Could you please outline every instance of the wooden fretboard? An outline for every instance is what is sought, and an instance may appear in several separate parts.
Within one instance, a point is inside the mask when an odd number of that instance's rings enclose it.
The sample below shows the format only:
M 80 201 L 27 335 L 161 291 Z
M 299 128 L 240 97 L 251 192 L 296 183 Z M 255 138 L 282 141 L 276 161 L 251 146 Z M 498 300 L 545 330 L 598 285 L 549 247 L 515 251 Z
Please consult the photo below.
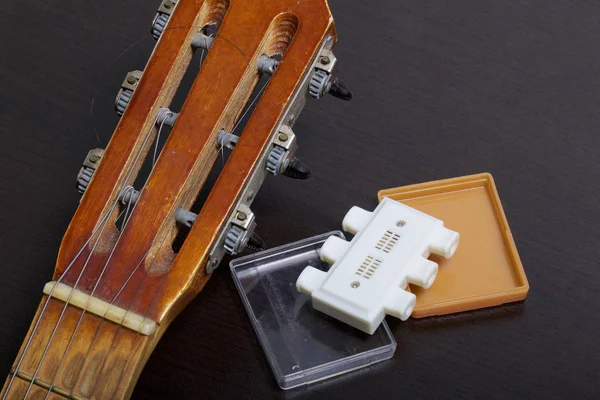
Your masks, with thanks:
M 27 399 L 89 399 L 128 398 L 146 361 L 164 330 L 160 328 L 153 336 L 148 337 L 89 313 L 85 314 L 74 337 L 75 327 L 83 310 L 69 305 L 67 307 L 46 354 L 42 361 L 42 356 L 65 304 L 58 299 L 51 299 L 20 366 L 17 372 L 15 369 L 33 329 L 33 327 L 46 300 L 44 295 L 31 327 L 3 388 L 0 397 L 3 398 L 9 382 L 16 372 L 15 377 L 8 392 L 7 399 L 24 399 L 30 384 L 31 386 Z M 32 386 L 31 381 L 41 360 L 41 365 Z M 73 339 L 67 351 L 71 337 Z

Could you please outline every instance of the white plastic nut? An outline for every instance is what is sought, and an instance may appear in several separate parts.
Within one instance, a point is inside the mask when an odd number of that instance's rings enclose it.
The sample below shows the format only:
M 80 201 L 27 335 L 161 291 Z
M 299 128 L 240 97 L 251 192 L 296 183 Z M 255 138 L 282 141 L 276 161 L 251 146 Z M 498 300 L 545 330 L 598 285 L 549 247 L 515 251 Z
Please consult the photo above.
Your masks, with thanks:
M 312 267 L 306 267 L 297 280 L 297 290 L 312 296 L 314 308 L 370 334 L 374 332 L 387 314 L 405 320 L 409 317 L 416 303 L 415 295 L 404 290 L 409 282 L 427 289 L 432 285 L 437 275 L 438 265 L 426 258 L 432 253 L 448 258 L 452 257 L 459 243 L 459 234 L 444 227 L 442 221 L 386 197 L 372 213 L 355 206 L 348 212 L 343 221 L 344 230 L 356 235 L 352 241 L 348 242 L 335 236 L 329 237 L 320 250 L 320 256 L 322 260 L 333 265 L 327 273 Z

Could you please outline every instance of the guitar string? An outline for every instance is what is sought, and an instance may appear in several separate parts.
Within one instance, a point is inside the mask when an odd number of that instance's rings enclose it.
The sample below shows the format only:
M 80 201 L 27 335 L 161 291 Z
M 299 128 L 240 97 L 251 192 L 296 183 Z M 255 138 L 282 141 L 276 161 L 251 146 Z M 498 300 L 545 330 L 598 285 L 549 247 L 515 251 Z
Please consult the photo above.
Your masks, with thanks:
M 112 212 L 109 212 L 101 219 L 99 224 L 92 232 L 89 238 L 85 242 L 65 269 L 63 273 L 58 279 L 48 295 L 48 296 L 37 319 L 31 334 L 26 343 L 23 352 L 19 358 L 16 366 L 15 367 L 15 372 L 13 373 L 6 390 L 1 400 L 5 400 L 9 392 L 9 390 L 18 372 L 35 333 L 41 321 L 41 318 L 44 313 L 53 294 L 57 286 L 68 272 L 72 266 L 83 252 L 89 243 L 98 231 L 104 222 L 108 219 Z
M 26 399 L 30 392 L 42 364 L 42 362 L 46 355 L 62 318 L 67 308 L 63 307 L 60 314 L 57 322 L 43 351 L 41 359 L 37 366 L 30 383 L 25 394 L 24 399 Z M 108 224 L 108 218 L 103 227 L 101 233 L 97 237 L 87 257 L 83 267 L 77 278 L 75 283 L 75 287 L 80 280 L 86 268 L 97 245 L 98 244 L 104 230 Z M 64 303 L 68 305 L 74 292 L 74 291 L 71 291 Z M 111 208 L 111 213 L 115 210 L 116 204 Z M 33 336 L 35 332 L 32 332 L 32 336 Z M 54 287 L 58 286 L 56 283 Z
M 239 126 L 263 93 L 271 79 L 272 75 L 271 75 L 264 84 L 255 97 L 248 106 L 231 131 L 234 132 Z M 166 281 L 166 274 L 161 280 L 160 285 L 155 294 L 151 303 L 147 308 L 143 316 L 147 317 L 149 312 L 156 301 L 157 301 L 160 290 Z M 121 326 L 119 326 L 116 332 L 106 357 L 105 358 L 101 371 L 104 367 L 109 355 L 113 348 L 120 330 L 121 330 Z M 122 371 L 126 370 L 133 352 L 129 351 L 123 367 Z M 111 398 L 114 396 L 125 374 L 120 374 L 119 380 L 115 386 Z M 134 348 L 140 336 L 139 331 L 138 331 L 132 344 L 130 350 Z M 247 58 L 240 48 L 227 39 L 225 39 L 243 54 L 246 59 Z M 100 377 L 98 377 L 94 386 L 93 393 Z M 128 308 L 126 313 L 130 311 Z
M 90 297 L 86 303 L 71 337 L 68 345 L 62 357 L 58 367 L 55 373 L 51 384 L 49 389 L 46 394 L 46 398 L 48 397 L 54 384 L 60 368 L 64 361 L 67 353 L 73 341 L 77 331 L 80 325 L 84 315 L 87 310 L 90 301 L 103 275 L 115 249 L 113 247 L 113 250 L 110 255 L 99 278 L 98 279 Z M 165 123 L 165 118 L 161 118 L 171 111 L 163 107 L 162 109 L 160 109 L 158 114 L 153 125 L 154 126 L 157 121 L 161 120 L 160 127 L 159 127 L 155 143 L 153 155 L 152 168 L 150 174 L 154 168 L 156 164 L 158 147 L 159 147 L 160 135 Z M 137 269 L 138 269 L 146 255 L 145 255 L 135 268 L 117 294 L 113 299 L 110 304 L 111 306 L 125 287 Z M 142 38 L 130 46 L 117 57 L 111 64 L 115 62 L 115 61 L 129 50 L 142 41 Z M 75 384 L 72 389 L 70 394 L 72 394 L 73 389 L 76 387 L 76 383 L 81 372 L 81 369 L 76 377 Z M 94 335 L 94 338 L 96 337 L 100 327 L 100 323 Z M 204 56 L 204 48 L 201 54 L 201 63 Z M 88 355 L 93 343 L 94 339 L 93 339 L 88 350 Z M 122 232 L 127 224 L 126 222 L 122 227 L 121 233 Z M 92 112 L 93 108 L 93 97 L 90 112 Z M 140 193 L 140 196 L 147 183 L 147 180 L 144 187 Z M 118 243 L 120 236 L 117 240 L 117 244 L 115 244 L 115 248 Z M 43 357 L 39 364 L 42 365 Z M 84 363 L 87 358 L 87 353 L 84 361 Z M 151 128 L 148 136 L 152 132 Z M 129 211 L 129 203 L 127 209 Z M 127 218 L 127 223 L 129 220 Z
M 246 108 L 246 109 L 235 125 L 231 130 L 232 135 L 243 121 L 246 116 L 261 96 L 263 92 L 266 88 L 271 78 L 269 77 L 265 83 L 259 91 L 251 102 Z M 220 149 L 221 154 L 222 166 L 224 167 L 225 160 L 224 157 L 224 144 Z
M 131 44 L 117 55 L 105 68 L 100 74 L 101 79 L 119 59 L 128 52 L 135 47 L 140 43 L 149 38 L 145 35 L 136 41 Z M 96 125 L 93 118 L 93 111 L 95 103 L 96 89 L 92 95 L 90 106 L 90 116 L 92 120 L 92 124 L 94 131 L 94 133 L 99 145 L 102 146 L 98 133 Z
M 111 305 L 114 303 L 124 288 L 126 287 L 130 280 L 138 269 L 154 244 L 152 243 L 146 254 L 142 258 L 118 292 L 111 301 Z M 89 346 L 83 361 L 82 366 L 84 365 L 98 336 L 101 326 L 104 321 L 104 317 L 98 325 Z M 160 134 L 164 125 L 164 118 L 160 126 L 155 146 L 153 158 L 153 170 L 156 163 L 156 157 L 160 138 Z M 98 371 L 102 372 L 111 350 L 114 342 L 118 336 L 121 326 L 119 325 L 113 338 L 113 342 L 110 347 L 104 360 Z M 135 299 L 140 288 L 148 275 L 147 271 L 143 277 L 130 302 L 127 307 L 126 316 L 128 313 L 131 305 Z M 83 369 L 81 368 L 78 373 L 69 394 L 72 395 L 77 385 L 81 373 Z M 200 58 L 200 63 L 201 65 L 204 58 L 205 51 L 203 48 Z M 94 393 L 99 377 L 98 377 L 92 388 L 91 393 Z M 83 313 L 85 313 L 87 307 L 85 307 Z M 76 329 L 72 336 L 76 334 Z M 168 112 L 168 109 L 163 111 Z
M 147 308 L 144 314 L 144 317 L 147 318 L 149 312 L 153 307 L 159 298 L 158 293 L 160 293 L 163 287 L 166 282 L 166 275 L 161 278 L 161 279 L 158 287 L 155 294 L 152 299 L 151 303 Z M 138 331 L 135 335 L 134 339 L 127 354 L 128 354 L 124 364 L 122 371 L 126 371 L 130 361 L 133 354 L 133 349 L 135 349 L 136 344 L 141 336 Z M 111 400 L 116 393 L 125 375 L 124 373 L 121 373 L 119 379 L 116 384 L 110 397 Z M 119 326 L 111 344 L 109 351 L 108 355 L 109 354 L 115 346 L 117 338 L 123 326 Z M 99 381 L 99 377 L 98 377 L 94 386 L 94 391 L 96 386 Z M 108 356 L 103 364 L 103 367 L 108 357 Z M 144 277 L 144 280 L 147 275 Z
M 109 358 L 111 352 L 115 347 L 118 337 L 123 329 L 123 325 L 118 325 L 111 342 L 109 349 L 99 370 L 100 371 L 93 385 L 91 393 L 95 392 L 97 386 L 100 381 L 100 376 Z M 151 265 L 146 271 L 139 284 L 134 295 L 127 306 L 125 316 L 130 312 L 137 295 L 143 286 L 146 279 L 149 275 L 148 271 L 151 270 L 155 260 L 153 260 Z M 148 317 L 148 313 L 158 298 L 157 294 L 160 292 L 166 280 L 166 273 L 161 279 L 160 277 L 160 282 L 153 297 L 150 305 L 143 314 L 144 319 Z M 130 357 L 139 337 L 141 337 L 139 331 L 142 327 L 141 323 L 137 331 L 136 331 L 135 336 L 129 351 L 126 352 L 128 355 L 124 362 L 122 371 L 126 370 Z M 122 372 L 110 397 L 112 398 L 119 387 L 120 383 L 124 376 Z M 167 240 L 164 237 L 162 244 Z
M 12 376 L 2 400 L 5 400 L 7 395 L 19 369 L 23 361 L 27 351 L 36 332 L 46 309 L 49 301 L 56 287 L 56 284 L 52 289 L 41 312 L 23 351 L 23 352 L 15 369 L 15 374 Z M 70 268 L 75 262 L 92 239 L 99 228 L 99 225 L 92 233 L 61 276 L 57 281 L 57 285 L 66 274 Z M 249 62 L 248 58 L 242 50 L 230 40 L 218 33 L 216 35 L 227 41 L 239 51 L 246 60 L 249 66 Z M 132 48 L 145 39 L 143 37 L 130 46 L 120 54 L 118 56 L 111 64 Z M 109 212 L 100 222 L 100 224 L 109 218 L 118 202 L 115 203 Z M 136 163 L 140 155 L 141 151 L 145 146 L 148 137 L 147 136 L 136 158 Z M 166 29 L 173 29 L 190 28 L 195 26 L 181 26 Z M 93 109 L 95 93 L 93 94 L 90 113 L 92 113 Z M 101 236 L 107 224 L 104 224 L 99 236 Z M 133 171 L 133 165 L 132 168 L 129 172 L 128 179 Z M 43 356 L 40 362 L 40 366 L 43 360 Z M 30 382 L 33 384 L 34 380 Z M 60 321 L 60 318 L 57 325 Z
M 72 344 L 75 335 L 73 334 L 70 339 L 65 350 L 55 373 L 45 396 L 44 399 L 47 399 L 51 392 L 61 366 L 64 361 L 67 354 Z M 123 225 L 125 225 L 131 215 L 130 210 L 131 203 L 129 202 L 124 212 L 125 214 Z M 83 318 L 84 312 L 82 312 L 75 327 L 76 332 Z M 91 299 L 91 295 L 86 302 L 85 308 L 87 308 Z M 130 187 L 132 191 L 134 187 Z M 94 289 L 95 291 L 98 281 Z
M 103 274 L 101 274 L 98 279 L 85 305 L 73 332 L 70 338 L 69 343 L 63 355 L 54 375 L 52 382 L 45 398 L 47 399 L 53 386 L 70 347 L 70 346 L 74 339 L 85 314 L 89 307 L 89 303 L 99 284 Z M 136 266 L 118 292 L 113 298 L 109 304 L 111 307 L 122 291 L 140 266 L 150 251 L 150 248 Z M 108 308 L 107 308 L 102 316 L 100 324 L 99 323 L 87 353 L 83 360 L 82 367 L 86 360 L 95 338 L 99 331 L 102 321 L 104 321 Z M 158 130 L 155 141 L 154 154 L 156 155 L 160 140 L 161 132 L 164 125 L 164 118 Z M 169 112 L 168 110 L 163 108 L 159 112 L 155 122 L 162 119 L 163 115 Z M 126 226 L 133 213 L 133 209 L 121 228 L 121 232 L 124 232 Z M 156 157 L 154 156 L 151 170 L 149 174 L 151 174 L 156 164 Z M 105 268 L 108 264 L 112 255 L 118 243 L 118 240 L 106 263 Z M 140 192 L 141 195 L 148 182 L 149 176 Z M 75 379 L 75 385 L 82 370 L 80 369 Z M 132 202 L 128 201 L 127 206 L 128 212 Z M 134 188 L 130 187 L 132 191 Z M 70 394 L 72 394 L 72 389 Z
M 59 370 L 78 329 L 91 300 L 102 278 L 105 273 L 124 232 L 137 205 L 137 202 L 131 207 L 131 201 L 127 201 L 126 213 L 130 216 L 124 220 L 118 237 L 108 257 L 98 278 L 79 318 L 73 333 L 70 338 L 68 346 L 65 351 L 53 378 L 52 383 L 46 394 L 46 399 L 50 393 Z M 145 146 L 157 122 L 164 114 L 168 110 L 160 109 L 138 153 L 126 180 L 128 181 L 132 173 L 134 167 L 139 159 L 140 153 Z M 128 194 L 130 200 L 134 198 L 134 188 L 130 186 L 126 186 L 118 197 L 117 204 L 120 198 L 124 205 Z M 147 181 L 139 192 L 138 199 L 146 188 Z M 160 139 L 160 128 L 156 138 L 156 147 Z M 44 353 L 38 365 L 38 370 L 43 362 L 45 355 Z M 57 329 L 62 317 L 62 313 L 54 329 Z M 69 302 L 69 298 L 64 307 L 63 312 L 67 307 Z M 49 347 L 52 340 L 52 336 L 47 346 Z M 74 289 L 77 289 L 77 282 L 75 282 Z M 82 271 L 83 273 L 87 264 L 87 262 Z M 155 164 L 153 161 L 153 169 Z
M 90 343 L 76 376 L 75 377 L 73 385 L 69 392 L 69 396 L 72 396 L 75 389 L 80 376 L 83 371 L 83 367 L 91 352 L 91 351 L 100 331 L 101 327 L 105 320 L 106 311 L 102 316 Z M 126 286 L 142 264 L 150 252 L 151 246 L 146 253 L 145 253 L 127 279 L 124 285 L 119 291 L 113 298 L 110 304 L 112 305 L 116 300 Z M 102 372 L 102 369 L 98 369 L 98 371 Z M 119 329 L 122 325 L 118 325 Z
M 259 91 L 257 95 L 251 102 L 242 116 L 238 120 L 236 124 L 232 130 L 232 132 L 239 126 L 243 119 L 248 113 L 266 88 L 271 79 L 272 74 L 267 80 L 263 86 Z M 158 293 L 160 293 L 160 290 L 166 281 L 166 273 L 161 280 L 160 285 L 155 294 L 151 303 L 147 308 L 143 315 L 145 317 L 147 317 L 149 312 L 152 308 L 155 303 L 158 299 Z M 136 333 L 135 338 L 131 346 L 124 364 L 122 371 L 126 370 L 132 355 L 131 349 L 135 348 L 135 345 L 140 336 L 139 329 Z M 112 393 L 111 398 L 112 399 L 117 390 L 124 376 L 121 372 L 119 380 Z M 113 343 L 111 345 L 111 349 L 109 349 L 109 354 L 112 349 L 116 339 L 116 334 L 113 339 Z M 120 325 L 117 329 L 117 334 L 121 327 Z M 108 354 L 104 361 L 107 362 Z M 96 379 L 96 384 L 100 380 Z M 129 308 L 126 313 L 130 311 Z
M 127 176 L 125 182 L 129 181 L 144 148 L 145 148 L 148 141 L 156 124 L 158 118 L 158 114 L 139 149 L 135 159 L 131 166 Z M 24 357 L 27 349 L 31 343 L 31 340 L 36 332 L 47 305 L 56 286 L 56 284 L 49 295 L 45 305 L 32 332 L 29 340 L 19 361 L 18 366 L 22 363 Z M 69 303 L 70 297 L 65 304 L 53 332 L 53 336 Z M 117 205 L 118 205 L 119 200 L 118 197 L 105 217 L 106 220 L 111 215 Z M 52 340 L 52 336 L 49 341 L 46 349 L 42 358 L 39 362 L 36 372 L 38 372 L 47 351 L 47 349 Z M 16 375 L 13 375 L 2 400 L 6 398 L 9 389 Z M 24 398 L 26 398 L 35 380 L 33 377 L 28 387 L 28 390 Z M 101 236 L 108 222 L 106 221 L 101 230 L 99 237 Z M 65 276 L 67 271 L 66 270 L 56 283 L 58 283 Z M 79 251 L 82 252 L 91 238 L 83 245 L 85 246 Z M 82 273 L 87 266 L 87 260 L 86 263 L 82 268 Z M 120 193 L 121 193 L 128 188 L 126 186 Z M 69 266 L 69 267 L 75 262 L 75 258 Z M 79 253 L 75 256 L 78 257 Z
M 57 286 L 62 280 L 86 248 L 95 235 L 101 228 L 107 225 L 103 223 L 112 215 L 112 212 L 118 203 L 116 202 L 109 212 L 101 219 L 96 227 L 92 232 L 89 238 L 85 241 L 72 260 L 65 269 L 63 273 L 58 279 L 48 295 L 44 304 L 35 323 L 32 331 L 29 337 L 14 369 L 14 371 L 3 395 L 1 400 L 5 400 L 20 368 L 37 330 L 51 298 Z M 148 37 L 144 36 L 130 45 L 117 56 L 106 68 L 106 71 L 121 57 Z M 90 108 L 90 115 L 93 115 L 93 110 L 96 92 L 94 91 L 91 101 Z M 94 131 L 99 144 L 100 140 L 94 124 Z M 99 234 L 102 235 L 104 228 Z M 121 215 L 119 215 L 118 220 Z
M 100 380 L 100 376 L 109 358 L 111 352 L 115 345 L 121 331 L 123 325 L 119 325 L 116 329 L 107 353 L 103 360 L 102 364 L 98 370 L 99 372 L 96 378 L 93 386 L 91 392 L 93 395 Z M 147 268 L 135 292 L 126 308 L 126 316 L 130 311 L 132 305 L 148 276 L 154 262 L 153 260 L 149 268 Z M 157 293 L 159 293 L 162 286 L 166 280 L 166 274 L 164 274 L 151 304 L 149 308 L 144 313 L 143 317 L 147 319 L 149 310 L 157 297 Z M 205 51 L 203 48 L 200 58 L 200 68 L 205 60 Z M 121 377 L 115 386 L 112 397 L 118 388 L 124 375 L 120 373 Z M 135 344 L 139 336 L 139 330 L 136 334 L 131 349 Z M 124 371 L 128 363 L 129 356 L 125 361 L 123 369 Z M 77 384 L 77 380 L 76 380 L 70 393 L 72 394 Z M 185 199 L 184 204 L 188 200 L 191 193 L 190 191 Z M 89 352 L 91 349 L 91 344 L 85 357 L 89 357 Z M 163 240 L 161 247 L 163 247 L 167 236 Z M 121 287 L 124 288 L 127 282 Z M 154 244 L 152 242 L 150 249 Z

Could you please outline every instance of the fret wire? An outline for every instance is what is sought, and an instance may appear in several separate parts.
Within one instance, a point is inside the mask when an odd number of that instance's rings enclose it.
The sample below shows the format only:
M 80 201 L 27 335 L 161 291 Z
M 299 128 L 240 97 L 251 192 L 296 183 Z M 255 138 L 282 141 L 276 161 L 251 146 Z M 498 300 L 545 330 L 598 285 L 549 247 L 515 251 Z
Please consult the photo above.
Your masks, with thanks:
M 125 182 L 128 182 L 132 175 L 136 165 L 140 158 L 143 150 L 152 134 L 154 128 L 158 119 L 158 115 L 157 115 L 146 136 L 136 155 L 136 157 L 129 170 Z M 55 285 L 49 295 L 44 308 L 41 313 L 37 323 L 32 332 L 25 349 L 24 350 L 17 367 L 17 370 L 23 360 L 28 346 L 29 346 L 41 319 L 51 296 L 53 292 L 57 285 Z M 69 298 L 65 304 L 57 322 L 52 335 L 49 341 L 47 347 L 50 345 L 54 334 L 60 323 L 63 315 L 69 303 L 70 297 L 72 295 L 73 291 L 69 294 Z M 44 354 L 39 362 L 36 372 L 32 381 L 33 382 L 43 362 L 45 355 L 47 352 L 47 348 Z M 110 211 L 105 217 L 106 218 L 111 215 L 119 201 L 119 198 L 117 198 Z M 14 375 L 13 375 L 4 395 L 3 400 L 5 399 L 7 394 L 14 379 Z M 33 384 L 30 384 L 24 398 L 26 398 L 30 391 Z M 61 276 L 57 282 L 57 283 L 66 275 L 66 271 Z M 105 226 L 106 228 L 107 223 L 105 223 L 99 236 L 103 233 Z M 84 270 L 87 266 L 87 260 L 82 269 Z M 121 193 L 127 189 L 125 186 L 120 193 Z M 75 258 L 69 266 L 69 267 L 75 262 Z M 123 231 L 125 226 L 125 225 L 121 227 Z M 83 248 L 79 251 L 82 252 Z M 91 236 L 88 241 L 91 240 Z M 91 255 L 93 252 L 93 248 L 92 250 Z M 77 257 L 79 254 L 79 252 L 76 256 Z M 134 207 L 135 210 L 135 204 Z
M 38 378 L 35 380 L 34 384 L 40 388 L 48 390 L 57 394 L 65 398 L 76 400 L 86 400 L 78 396 L 73 395 L 69 395 L 68 390 L 54 386 L 54 387 L 50 389 L 50 385 L 49 383 Z M 30 382 L 32 376 L 22 371 L 15 371 L 11 369 L 10 373 L 16 373 L 17 377 L 25 381 Z

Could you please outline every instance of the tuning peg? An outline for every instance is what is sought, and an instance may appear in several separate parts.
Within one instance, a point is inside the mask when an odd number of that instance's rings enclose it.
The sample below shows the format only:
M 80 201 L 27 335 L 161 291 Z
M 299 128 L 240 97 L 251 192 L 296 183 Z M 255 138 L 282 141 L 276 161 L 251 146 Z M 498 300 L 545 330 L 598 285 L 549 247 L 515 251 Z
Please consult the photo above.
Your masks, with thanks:
M 250 237 L 246 245 L 247 248 L 256 251 L 261 251 L 266 249 L 266 242 L 259 236 L 254 232 Z
M 290 127 L 286 125 L 282 125 L 279 130 L 273 142 L 273 147 L 268 155 L 266 163 L 266 168 L 269 173 L 276 175 L 284 173 L 294 159 L 294 154 L 297 148 L 296 138 L 294 133 Z
M 192 48 L 196 49 L 200 49 L 209 50 L 212 45 L 214 41 L 214 36 L 206 34 L 201 32 L 196 35 L 193 39 L 191 43 Z
M 333 96 L 345 100 L 350 100 L 352 97 L 352 93 L 342 81 L 338 78 L 335 75 L 337 59 L 331 50 L 327 49 L 323 49 L 317 58 L 314 71 L 308 86 L 309 95 L 314 98 L 318 99 L 329 93 Z
M 353 95 L 351 91 L 347 87 L 338 77 L 334 77 L 331 81 L 329 86 L 327 90 L 329 94 L 333 96 L 341 99 L 347 101 L 351 100 Z
M 115 109 L 120 117 L 124 114 L 125 110 L 128 105 L 140 79 L 142 75 L 142 71 L 137 70 L 133 71 L 130 71 L 126 76 L 116 97 L 115 102 Z
M 274 141 L 274 145 L 267 157 L 266 166 L 267 171 L 272 174 L 277 175 L 281 174 L 294 179 L 308 179 L 311 175 L 309 168 L 301 161 L 293 155 L 297 147 L 295 140 L 295 135 L 291 129 L 286 126 L 282 126 Z M 229 149 L 233 149 L 240 138 L 237 136 L 222 129 L 218 136 L 217 142 L 219 147 L 224 147 Z
M 165 126 L 173 127 L 174 124 L 179 114 L 170 110 L 171 109 L 164 107 L 160 107 L 158 112 L 157 114 L 156 123 L 158 126 L 167 125 Z
M 191 228 L 198 216 L 197 214 L 180 207 L 178 207 L 174 215 L 175 221 L 184 226 Z
M 270 75 L 274 74 L 275 71 L 279 65 L 280 61 L 272 57 L 265 55 L 261 55 L 258 61 L 258 69 L 261 74 Z
M 295 179 L 307 179 L 311 177 L 311 172 L 307 166 L 299 159 L 297 157 L 293 157 L 289 163 L 287 167 L 283 172 L 282 175 Z
M 337 77 L 333 77 L 326 71 L 318 69 L 314 72 L 309 85 L 309 94 L 314 98 L 318 99 L 322 97 L 327 93 L 331 94 L 333 96 L 347 101 L 352 99 L 352 93 L 342 81 Z
M 231 222 L 231 226 L 225 235 L 225 238 L 223 244 L 223 248 L 225 252 L 231 255 L 235 255 L 241 252 L 249 243 L 256 227 L 255 217 L 251 210 L 246 206 L 240 206 L 235 213 Z
M 158 40 L 164 31 L 177 2 L 177 0 L 163 0 L 160 5 L 158 9 L 157 13 L 152 23 L 151 32 L 154 39 Z
M 81 168 L 78 173 L 76 186 L 80 194 L 83 195 L 89 184 L 92 178 L 94 173 L 98 166 L 101 160 L 104 153 L 104 149 L 98 148 L 89 151 L 83 163 Z
M 162 13 L 157 13 L 152 23 L 151 29 L 151 33 L 154 39 L 158 40 L 164 31 L 171 15 Z

